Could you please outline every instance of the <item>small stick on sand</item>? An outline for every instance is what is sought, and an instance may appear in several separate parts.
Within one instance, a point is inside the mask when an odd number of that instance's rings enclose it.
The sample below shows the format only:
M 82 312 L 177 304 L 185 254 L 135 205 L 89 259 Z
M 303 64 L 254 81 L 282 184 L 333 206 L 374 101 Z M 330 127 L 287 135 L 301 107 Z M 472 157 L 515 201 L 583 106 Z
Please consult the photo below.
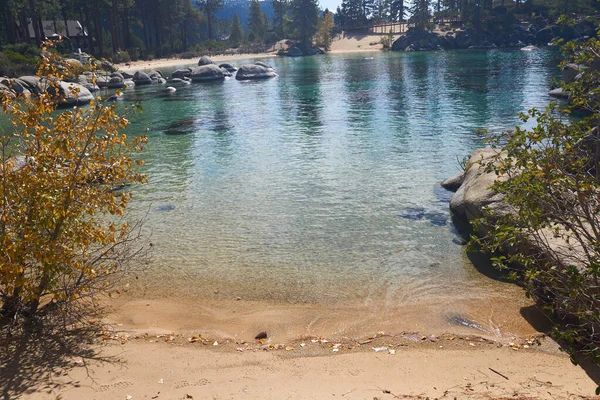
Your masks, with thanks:
M 509 378 L 503 374 L 491 368 L 489 368 L 489 370 L 497 374 L 507 380 L 509 380 Z

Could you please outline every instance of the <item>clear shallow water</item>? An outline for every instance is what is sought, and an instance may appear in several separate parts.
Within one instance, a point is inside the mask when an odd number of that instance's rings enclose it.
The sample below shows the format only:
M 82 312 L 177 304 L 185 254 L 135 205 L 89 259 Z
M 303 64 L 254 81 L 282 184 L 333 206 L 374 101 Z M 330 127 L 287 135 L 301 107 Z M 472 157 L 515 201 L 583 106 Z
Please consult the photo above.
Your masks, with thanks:
M 151 231 L 155 249 L 151 276 L 172 295 L 211 296 L 217 287 L 223 297 L 297 304 L 352 304 L 397 307 L 441 302 L 447 306 L 480 300 L 521 298 L 521 289 L 486 278 L 469 263 L 462 247 L 452 242 L 456 237 L 448 212 L 449 193 L 439 187 L 439 182 L 459 171 L 459 160 L 483 144 L 475 132 L 478 128 L 505 129 L 519 123 L 517 113 L 533 107 L 543 107 L 552 100 L 546 95 L 557 69 L 553 51 L 529 52 L 497 50 L 423 53 L 374 53 L 369 61 L 361 55 L 330 55 L 306 58 L 269 58 L 279 77 L 259 82 L 238 82 L 231 78 L 222 83 L 185 85 L 170 95 L 163 86 L 141 87 L 126 91 L 124 103 L 141 99 L 144 112 L 134 120 L 129 132 L 141 132 L 150 123 L 149 143 L 144 154 L 149 185 L 133 188 L 132 217 L 148 212 L 146 225 Z

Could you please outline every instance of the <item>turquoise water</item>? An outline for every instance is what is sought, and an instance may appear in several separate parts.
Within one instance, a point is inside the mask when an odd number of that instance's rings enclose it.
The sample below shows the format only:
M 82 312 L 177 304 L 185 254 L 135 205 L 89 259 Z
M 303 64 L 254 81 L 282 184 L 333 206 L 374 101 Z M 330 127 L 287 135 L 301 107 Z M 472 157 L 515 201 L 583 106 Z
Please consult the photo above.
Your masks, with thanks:
M 448 212 L 449 195 L 438 183 L 459 171 L 459 161 L 483 144 L 476 129 L 502 130 L 519 123 L 516 113 L 551 102 L 546 94 L 557 71 L 555 53 L 543 50 L 532 52 L 495 50 L 422 53 L 380 53 L 352 55 L 344 54 L 299 58 L 266 58 L 280 76 L 266 81 L 239 82 L 231 78 L 219 83 L 185 85 L 170 95 L 163 86 L 141 87 L 125 91 L 124 104 L 141 99 L 144 112 L 135 119 L 129 132 L 140 133 L 148 126 L 149 143 L 144 154 L 149 184 L 135 189 L 130 217 L 136 218 L 148 211 L 146 226 L 155 244 L 151 272 L 159 286 L 166 284 L 171 292 L 195 296 L 211 296 L 216 287 L 223 296 L 297 304 L 379 303 L 387 306 L 418 305 L 435 299 L 446 302 L 521 296 L 521 291 L 480 274 L 469 262 L 458 240 Z

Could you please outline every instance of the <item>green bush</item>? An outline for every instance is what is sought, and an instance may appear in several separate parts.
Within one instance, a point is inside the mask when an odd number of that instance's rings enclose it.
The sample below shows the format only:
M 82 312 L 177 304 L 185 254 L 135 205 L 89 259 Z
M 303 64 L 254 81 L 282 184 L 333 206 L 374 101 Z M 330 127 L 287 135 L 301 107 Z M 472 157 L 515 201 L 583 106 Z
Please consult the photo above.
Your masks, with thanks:
M 123 63 L 130 62 L 131 58 L 128 52 L 124 50 L 120 50 L 113 55 L 113 62 L 118 63 Z
M 571 107 L 589 111 L 588 117 L 575 121 L 568 121 L 563 117 L 571 110 L 560 110 L 553 103 L 545 111 L 531 110 L 522 116 L 522 120 L 535 119 L 538 126 L 529 130 L 517 128 L 514 132 L 493 137 L 492 145 L 502 149 L 494 163 L 487 164 L 488 171 L 494 171 L 501 179 L 496 180 L 491 189 L 504 197 L 512 212 L 501 215 L 486 212 L 484 218 L 475 223 L 476 232 L 486 232 L 484 237 L 474 238 L 475 243 L 486 251 L 495 255 L 491 260 L 500 268 L 517 268 L 511 275 L 525 286 L 529 294 L 539 301 L 556 323 L 553 333 L 554 338 L 562 341 L 573 358 L 578 354 L 586 354 L 600 365 L 600 233 L 600 96 L 596 93 L 600 83 L 600 71 L 592 67 L 600 64 L 600 40 L 592 39 L 583 44 L 572 42 L 565 46 L 568 60 L 582 66 L 580 79 L 562 87 L 570 93 Z
M 0 52 L 0 76 L 17 77 L 25 75 L 34 75 L 36 68 L 34 64 L 26 63 L 20 63 L 12 61 L 4 52 Z

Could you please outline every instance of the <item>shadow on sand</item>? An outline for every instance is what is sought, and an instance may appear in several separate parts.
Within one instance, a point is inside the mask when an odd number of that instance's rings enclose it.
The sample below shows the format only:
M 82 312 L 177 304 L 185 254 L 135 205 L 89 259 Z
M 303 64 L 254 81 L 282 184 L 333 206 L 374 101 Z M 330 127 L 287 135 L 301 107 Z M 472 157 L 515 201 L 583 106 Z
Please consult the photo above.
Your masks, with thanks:
M 75 366 L 87 368 L 91 361 L 99 361 L 117 364 L 119 360 L 109 357 L 102 357 L 91 345 L 97 335 L 97 329 L 71 331 L 61 335 L 57 334 L 24 333 L 18 337 L 14 337 L 8 344 L 4 334 L 0 346 L 0 400 L 7 400 L 14 399 L 36 392 L 49 393 L 66 390 L 84 385 L 84 383 L 76 380 L 54 379 L 60 376 L 67 375 L 69 370 Z M 90 385 L 89 380 L 85 385 Z

